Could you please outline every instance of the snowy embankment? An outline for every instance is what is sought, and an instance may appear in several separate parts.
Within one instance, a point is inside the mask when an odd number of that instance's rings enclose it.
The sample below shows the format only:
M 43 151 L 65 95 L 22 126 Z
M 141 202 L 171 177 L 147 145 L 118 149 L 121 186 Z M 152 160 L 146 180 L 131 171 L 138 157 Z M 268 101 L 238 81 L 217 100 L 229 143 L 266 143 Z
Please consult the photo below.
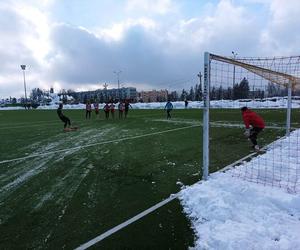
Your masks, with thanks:
M 241 178 L 233 177 L 234 168 L 224 173 L 221 172 L 210 175 L 209 180 L 205 182 L 200 182 L 190 187 L 183 189 L 180 193 L 180 199 L 186 213 L 191 220 L 197 238 L 195 245 L 195 249 L 300 249 L 300 194 L 292 194 L 285 191 L 287 190 L 246 181 Z M 295 153 L 294 157 L 299 170 L 300 158 L 300 143 L 295 144 L 294 142 L 299 140 L 300 134 L 300 130 L 296 130 L 290 135 L 297 140 L 291 140 L 291 138 L 286 138 L 284 143 L 291 142 L 290 148 L 294 148 Z M 275 142 L 270 150 L 266 152 L 265 157 L 274 157 L 277 148 Z M 277 144 L 280 148 L 282 145 L 282 139 Z M 284 167 L 284 161 L 282 161 L 282 167 Z M 243 168 L 242 164 L 239 168 Z
M 267 99 L 263 101 L 251 100 L 245 101 L 237 100 L 231 101 L 233 100 L 214 100 L 210 101 L 210 106 L 213 108 L 240 108 L 244 106 L 251 108 L 263 108 L 261 109 L 270 108 L 287 108 L 287 99 L 280 97 Z M 151 103 L 132 103 L 131 106 L 134 109 L 164 109 L 166 102 L 153 102 Z M 187 108 L 192 109 L 198 109 L 203 108 L 203 101 L 189 101 Z M 74 105 L 68 104 L 64 104 L 64 109 L 85 109 L 85 104 L 79 104 Z M 48 105 L 40 106 L 36 109 L 56 109 L 58 106 L 58 101 L 52 103 L 54 104 Z M 184 109 L 186 104 L 182 101 L 177 102 L 172 102 L 174 109 Z M 300 108 L 300 102 L 299 98 L 292 101 L 292 108 Z M 2 110 L 25 109 L 21 107 L 3 107 L 5 108 L 0 108 Z M 100 104 L 99 108 L 103 110 L 104 104 Z M 115 107 L 117 108 L 118 103 Z
M 79 103 L 81 104 L 65 104 L 63 105 L 63 109 L 85 109 L 87 105 Z M 58 107 L 58 105 L 57 104 L 54 104 L 50 105 L 46 105 L 37 107 L 37 109 L 49 110 L 53 109 L 57 109 Z M 102 107 L 104 106 L 103 104 Z M 100 105 L 99 106 L 100 108 Z
M 210 101 L 210 106 L 213 108 L 240 108 L 244 106 L 246 106 L 250 108 L 286 108 L 287 106 L 287 100 L 282 98 L 280 98 L 275 101 L 267 100 L 262 102 L 260 101 L 244 101 L 234 100 L 236 101 L 228 100 L 222 100 Z M 152 102 L 154 103 L 141 103 L 131 104 L 133 108 L 140 109 L 162 109 L 164 108 L 166 103 Z M 197 108 L 195 109 L 203 108 L 203 101 L 194 101 L 188 103 L 188 108 L 192 109 Z M 179 101 L 177 102 L 172 102 L 174 109 L 184 109 L 185 107 L 184 102 Z M 292 103 L 292 108 L 300 108 L 300 100 L 293 100 Z
M 0 107 L 0 110 L 24 110 L 24 107 L 17 106 L 15 107 Z

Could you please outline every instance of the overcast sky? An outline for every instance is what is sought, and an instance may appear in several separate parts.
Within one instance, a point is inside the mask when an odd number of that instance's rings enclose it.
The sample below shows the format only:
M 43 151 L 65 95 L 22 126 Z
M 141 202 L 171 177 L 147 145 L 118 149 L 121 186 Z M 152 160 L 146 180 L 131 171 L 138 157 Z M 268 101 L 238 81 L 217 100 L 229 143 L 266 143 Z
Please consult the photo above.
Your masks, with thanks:
M 120 75 L 121 86 L 135 86 L 138 90 L 161 89 L 189 89 L 191 85 L 197 82 L 197 72 L 202 71 L 204 51 L 230 56 L 233 50 L 241 56 L 269 56 L 300 55 L 300 0 L 294 0 L 62 0 L 0 0 L 0 98 L 12 96 L 23 96 L 23 77 L 20 64 L 26 64 L 26 82 L 29 90 L 35 87 L 45 88 L 84 90 L 102 88 L 104 83 L 109 83 L 109 88 L 117 87 L 117 77 L 114 71 L 123 71 Z

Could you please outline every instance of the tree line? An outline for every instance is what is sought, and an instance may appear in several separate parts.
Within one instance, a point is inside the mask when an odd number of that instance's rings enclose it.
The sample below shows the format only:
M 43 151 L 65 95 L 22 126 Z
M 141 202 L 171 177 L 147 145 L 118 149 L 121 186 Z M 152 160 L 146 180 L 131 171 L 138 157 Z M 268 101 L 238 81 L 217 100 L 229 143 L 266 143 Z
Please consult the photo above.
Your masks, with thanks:
M 217 87 L 218 86 L 211 86 L 210 91 L 210 100 L 226 100 L 249 99 L 262 99 L 268 97 L 272 97 L 279 96 L 277 97 L 287 96 L 287 88 L 278 85 L 271 82 L 270 81 L 264 89 L 258 88 L 255 89 L 250 87 L 249 82 L 246 78 L 243 78 L 240 83 L 237 83 L 232 86 L 226 88 L 221 85 Z M 203 97 L 202 83 L 190 87 L 189 90 L 184 89 L 180 92 L 174 91 L 168 93 L 168 99 L 171 101 L 202 101 Z M 75 102 L 80 102 L 88 100 L 95 98 L 95 99 L 103 103 L 106 99 L 104 93 L 100 92 L 99 94 L 89 95 L 83 94 L 70 89 L 65 91 L 64 89 L 59 92 L 59 95 L 63 101 L 67 101 L 67 95 L 73 97 Z M 33 88 L 30 95 L 30 100 L 36 103 L 41 103 L 45 102 L 50 101 L 50 95 L 49 91 L 44 91 L 38 88 Z M 300 90 L 293 91 L 293 95 L 300 95 Z M 156 101 L 163 102 L 167 101 L 166 98 L 160 98 Z
M 263 88 L 258 88 L 250 87 L 249 82 L 246 78 L 243 78 L 240 83 L 237 83 L 232 86 L 226 88 L 221 85 L 217 87 L 218 86 L 211 86 L 210 91 L 210 100 L 228 100 L 249 99 L 261 99 L 269 97 L 280 97 L 287 96 L 287 88 L 274 83 L 270 82 Z M 200 83 L 200 85 L 196 84 L 193 88 L 192 86 L 189 91 L 183 89 L 178 100 L 185 101 L 183 100 L 196 101 L 202 101 L 202 87 Z M 292 95 L 300 95 L 300 90 L 294 90 Z

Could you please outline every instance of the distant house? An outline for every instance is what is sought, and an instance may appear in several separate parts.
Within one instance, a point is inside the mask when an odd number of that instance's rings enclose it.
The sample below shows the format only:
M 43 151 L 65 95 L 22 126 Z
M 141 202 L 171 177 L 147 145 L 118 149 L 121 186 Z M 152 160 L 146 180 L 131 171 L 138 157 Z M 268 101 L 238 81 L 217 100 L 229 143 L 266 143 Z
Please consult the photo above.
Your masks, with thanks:
M 139 92 L 139 101 L 144 102 L 163 102 L 167 101 L 168 97 L 168 91 L 166 90 L 153 90 L 149 91 L 143 91 Z

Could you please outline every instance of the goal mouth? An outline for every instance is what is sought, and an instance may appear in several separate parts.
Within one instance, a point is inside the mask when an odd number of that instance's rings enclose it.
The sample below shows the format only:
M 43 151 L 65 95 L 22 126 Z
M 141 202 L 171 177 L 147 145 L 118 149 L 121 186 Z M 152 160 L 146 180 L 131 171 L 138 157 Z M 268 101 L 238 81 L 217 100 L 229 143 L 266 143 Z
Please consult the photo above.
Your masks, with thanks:
M 285 188 L 290 191 L 300 186 L 300 163 L 293 157 L 299 153 L 300 133 L 291 134 L 294 129 L 299 129 L 300 125 L 297 118 L 300 105 L 300 56 L 266 58 L 266 57 L 249 58 L 245 57 L 228 57 L 205 52 L 204 57 L 203 126 L 203 179 L 207 180 L 210 167 L 215 168 L 214 163 L 218 157 L 225 157 L 226 155 L 221 156 L 222 145 L 218 145 L 218 140 L 210 140 L 219 133 L 213 126 L 216 118 L 210 115 L 210 108 L 218 108 L 219 120 L 231 118 L 231 122 L 236 123 L 240 121 L 244 124 L 245 129 L 250 129 L 248 139 L 242 138 L 243 128 L 232 127 L 229 133 L 232 139 L 228 141 L 226 152 L 246 152 L 248 147 L 248 154 L 251 149 L 260 148 L 276 141 L 277 147 L 273 154 L 268 153 L 268 158 L 257 154 L 257 160 L 249 162 L 246 167 L 240 167 L 236 168 L 238 172 L 235 176 L 257 183 Z M 247 106 L 247 112 L 239 112 L 233 111 Z M 285 126 L 284 129 L 275 131 L 275 125 Z M 288 142 L 277 138 L 286 138 Z M 293 121 L 293 129 L 290 127 Z

